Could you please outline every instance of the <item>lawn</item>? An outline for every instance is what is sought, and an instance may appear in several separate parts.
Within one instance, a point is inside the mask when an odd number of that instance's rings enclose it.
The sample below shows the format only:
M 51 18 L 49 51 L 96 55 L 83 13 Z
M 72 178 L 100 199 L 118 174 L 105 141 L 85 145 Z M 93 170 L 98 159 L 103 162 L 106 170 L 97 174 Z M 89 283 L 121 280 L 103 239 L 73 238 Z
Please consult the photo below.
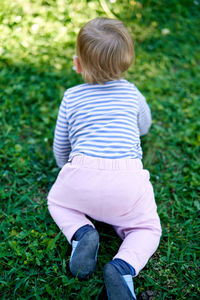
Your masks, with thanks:
M 171 0 L 167 1 L 149 0 L 132 1 L 124 0 L 101 0 L 97 1 L 75 0 L 1 0 L 0 5 L 0 132 L 0 179 L 0 230 L 1 234 L 0 255 L 0 299 L 101 299 L 106 299 L 102 273 L 103 265 L 113 257 L 121 242 L 110 226 L 96 222 L 96 226 L 100 233 L 101 241 L 97 269 L 89 281 L 79 281 L 70 274 L 68 267 L 71 248 L 48 213 L 46 199 L 47 194 L 59 171 L 54 160 L 52 149 L 53 135 L 59 104 L 66 89 L 82 82 L 81 77 L 72 70 L 72 57 L 75 52 L 75 40 L 80 27 L 89 20 L 98 16 L 116 17 L 125 22 L 131 31 L 135 42 L 136 61 L 124 77 L 136 84 L 146 97 L 152 111 L 153 123 L 149 134 L 142 138 L 144 156 L 143 161 L 145 168 L 149 169 L 162 224 L 163 232 L 160 246 L 145 268 L 134 281 L 136 292 L 140 299 L 199 299 L 198 274 L 199 233 L 200 187 L 200 87 L 199 83 L 200 63 L 200 1 L 182 0 Z

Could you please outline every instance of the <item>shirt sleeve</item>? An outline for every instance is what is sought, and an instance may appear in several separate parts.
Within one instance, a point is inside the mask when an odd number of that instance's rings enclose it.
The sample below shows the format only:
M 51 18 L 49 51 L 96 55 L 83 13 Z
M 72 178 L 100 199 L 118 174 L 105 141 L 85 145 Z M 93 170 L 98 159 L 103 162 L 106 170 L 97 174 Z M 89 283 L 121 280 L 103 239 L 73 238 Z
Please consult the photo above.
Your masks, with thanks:
M 54 133 L 53 150 L 57 165 L 61 168 L 67 163 L 71 149 L 71 145 L 69 139 L 68 123 L 67 116 L 66 100 L 66 96 L 64 95 L 63 99 L 60 106 L 57 119 L 55 131 Z
M 144 96 L 138 91 L 139 106 L 138 117 L 138 124 L 140 135 L 141 136 L 147 134 L 150 128 L 152 123 L 151 112 L 149 107 Z

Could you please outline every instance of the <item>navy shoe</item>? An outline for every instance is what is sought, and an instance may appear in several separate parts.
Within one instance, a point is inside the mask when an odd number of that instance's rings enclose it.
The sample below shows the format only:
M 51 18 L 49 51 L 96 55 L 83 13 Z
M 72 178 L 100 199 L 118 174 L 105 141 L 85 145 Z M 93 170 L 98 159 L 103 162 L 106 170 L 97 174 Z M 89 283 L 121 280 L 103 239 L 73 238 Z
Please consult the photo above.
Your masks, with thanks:
M 70 260 L 69 264 L 70 270 L 73 275 L 78 277 L 80 279 L 85 279 L 89 277 L 94 271 L 96 266 L 97 258 L 97 254 L 99 246 L 99 236 L 98 232 L 94 229 L 95 230 L 90 230 L 86 232 L 82 238 L 78 241 L 73 240 L 72 243 L 72 251 Z
M 136 296 L 134 292 L 133 280 L 131 275 L 121 275 L 118 271 L 111 263 L 107 263 L 104 267 L 104 272 L 103 270 L 104 275 L 104 279 L 107 291 L 108 299 L 111 300 L 136 300 Z

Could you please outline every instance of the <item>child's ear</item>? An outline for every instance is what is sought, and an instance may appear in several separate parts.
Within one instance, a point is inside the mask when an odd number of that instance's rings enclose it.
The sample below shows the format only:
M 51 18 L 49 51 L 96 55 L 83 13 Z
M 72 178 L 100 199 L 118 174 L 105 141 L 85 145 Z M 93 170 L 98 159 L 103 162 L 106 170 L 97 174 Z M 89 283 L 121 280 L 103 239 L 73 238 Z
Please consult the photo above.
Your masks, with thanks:
M 72 60 L 74 60 L 75 70 L 76 68 L 76 73 L 81 73 L 82 72 L 82 68 L 78 57 L 76 57 Z

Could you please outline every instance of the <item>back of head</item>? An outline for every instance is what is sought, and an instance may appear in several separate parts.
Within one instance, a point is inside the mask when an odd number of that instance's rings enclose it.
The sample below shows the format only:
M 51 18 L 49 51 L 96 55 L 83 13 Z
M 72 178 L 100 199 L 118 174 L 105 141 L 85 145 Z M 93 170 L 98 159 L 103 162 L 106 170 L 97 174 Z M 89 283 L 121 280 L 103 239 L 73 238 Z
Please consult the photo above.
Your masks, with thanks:
M 126 71 L 132 63 L 134 56 L 133 42 L 127 29 L 121 21 L 113 19 L 103 18 L 96 18 L 87 23 L 80 31 L 77 40 L 77 46 L 76 50 L 82 69 L 82 75 L 85 81 L 91 84 L 99 83 L 101 84 L 110 81 L 120 79 L 122 73 Z

